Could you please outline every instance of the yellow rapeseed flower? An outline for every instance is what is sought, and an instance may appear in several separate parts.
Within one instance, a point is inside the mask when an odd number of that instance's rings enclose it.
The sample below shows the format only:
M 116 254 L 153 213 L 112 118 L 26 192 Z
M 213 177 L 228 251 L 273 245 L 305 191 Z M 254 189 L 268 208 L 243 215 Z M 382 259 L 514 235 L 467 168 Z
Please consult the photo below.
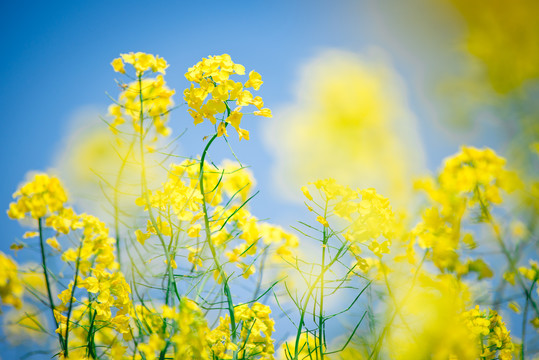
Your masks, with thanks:
M 46 174 L 38 174 L 34 175 L 33 179 L 22 186 L 13 194 L 13 198 L 17 201 L 11 203 L 7 213 L 10 218 L 15 219 L 21 219 L 28 215 L 35 219 L 41 218 L 53 213 L 61 210 L 67 201 L 67 195 L 59 179 L 50 176 Z
M 15 261 L 2 252 L 0 252 L 0 305 L 11 305 L 19 309 L 22 305 L 22 297 L 24 290 L 23 282 L 21 280 L 18 271 L 18 266 Z
M 184 98 L 189 107 L 188 111 L 193 118 L 195 126 L 206 119 L 215 125 L 219 117 L 218 136 L 227 135 L 225 127 L 229 124 L 235 128 L 240 139 L 249 140 L 249 132 L 239 127 L 242 117 L 242 108 L 251 105 L 256 106 L 258 110 L 254 112 L 255 116 L 272 117 L 271 110 L 266 108 L 262 109 L 263 103 L 262 98 L 258 96 L 254 97 L 252 93 L 244 89 L 252 87 L 256 92 L 263 83 L 260 74 L 254 71 L 250 72 L 248 80 L 243 84 L 229 78 L 233 75 L 245 75 L 245 69 L 242 65 L 234 63 L 228 54 L 206 57 L 189 69 L 185 76 L 191 82 L 191 86 L 184 91 Z

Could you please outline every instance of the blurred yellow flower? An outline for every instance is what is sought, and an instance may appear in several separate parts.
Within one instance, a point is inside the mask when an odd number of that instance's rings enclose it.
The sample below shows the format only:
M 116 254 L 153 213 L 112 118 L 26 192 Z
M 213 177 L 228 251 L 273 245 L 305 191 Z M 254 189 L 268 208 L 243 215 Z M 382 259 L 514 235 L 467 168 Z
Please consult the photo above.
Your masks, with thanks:
M 22 298 L 24 291 L 24 287 L 18 272 L 18 264 L 13 259 L 2 252 L 0 252 L 0 306 L 5 305 L 11 305 L 19 309 L 22 305 Z
M 410 281 L 403 278 L 392 289 L 397 292 L 397 302 L 400 306 L 399 313 L 391 327 L 388 338 L 388 343 L 383 346 L 389 353 L 387 358 L 398 359 L 477 359 L 479 354 L 478 352 L 477 339 L 470 335 L 471 329 L 461 317 L 469 300 L 469 291 L 467 286 L 450 276 L 442 276 L 434 277 L 430 274 L 425 273 L 419 275 L 419 280 L 407 298 L 406 294 L 411 285 Z
M 43 313 L 33 306 L 26 303 L 21 309 L 13 309 L 7 312 L 3 315 L 2 324 L 3 332 L 8 341 L 11 345 L 17 345 L 24 344 L 28 346 L 28 340 L 33 341 L 43 344 L 46 340 L 48 335 L 47 330 L 49 326 L 48 322 Z
M 516 0 L 512 1 L 498 0 L 483 1 L 479 0 L 450 0 L 463 17 L 468 28 L 466 39 L 467 50 L 484 64 L 490 83 L 497 92 L 506 93 L 519 87 L 527 80 L 539 78 L 539 24 L 536 17 L 539 12 L 539 3 L 535 0 Z
M 352 53 L 328 49 L 303 67 L 297 89 L 297 98 L 292 105 L 281 111 L 266 131 L 268 144 L 277 155 L 275 173 L 287 194 L 293 196 L 301 185 L 318 178 L 334 178 L 339 182 L 361 187 L 372 187 L 401 205 L 409 200 L 411 184 L 409 179 L 423 168 L 424 156 L 414 117 L 408 107 L 401 79 L 392 67 L 377 57 L 362 57 Z
M 81 210 L 94 214 L 106 222 L 110 221 L 114 199 L 114 187 L 118 194 L 118 205 L 122 210 L 121 215 L 132 214 L 138 209 L 134 202 L 140 191 L 140 185 L 141 181 L 139 152 L 134 150 L 130 142 L 119 138 L 99 123 L 99 113 L 94 109 L 82 109 L 72 118 L 72 127 L 65 137 L 65 143 L 59 150 L 54 166 L 61 177 L 66 187 L 77 201 L 77 205 L 81 206 Z M 162 156 L 157 152 L 145 154 L 146 173 L 149 188 L 153 188 L 166 177 L 166 170 L 157 162 Z M 159 138 L 155 144 L 157 149 L 164 149 Z M 121 171 L 121 178 L 117 178 Z

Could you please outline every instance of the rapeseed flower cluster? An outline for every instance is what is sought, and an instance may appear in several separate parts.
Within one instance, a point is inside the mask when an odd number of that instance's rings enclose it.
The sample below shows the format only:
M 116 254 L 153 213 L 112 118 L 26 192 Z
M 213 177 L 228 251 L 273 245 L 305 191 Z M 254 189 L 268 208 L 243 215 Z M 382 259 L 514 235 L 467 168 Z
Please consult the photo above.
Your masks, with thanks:
M 478 304 L 475 308 L 463 313 L 464 320 L 470 330 L 479 343 L 479 346 L 482 350 L 480 357 L 484 359 L 498 359 L 503 360 L 512 359 L 512 354 L 514 347 L 511 337 L 500 315 L 495 311 L 489 309 L 488 313 L 480 310 Z
M 137 76 L 143 75 L 146 71 L 158 72 L 164 75 L 166 70 L 169 66 L 165 60 L 157 55 L 149 54 L 140 52 L 134 53 L 132 52 L 127 54 L 121 54 L 121 57 L 113 60 L 111 64 L 116 72 L 124 74 L 126 73 L 125 68 L 124 69 L 125 64 L 130 64 L 135 68 Z
M 230 319 L 228 315 L 220 318 L 218 326 L 208 334 L 208 339 L 213 356 L 220 359 L 233 359 L 233 352 L 237 352 L 239 358 L 251 359 L 252 358 L 270 360 L 274 359 L 274 348 L 272 336 L 274 329 L 274 320 L 269 317 L 271 311 L 269 307 L 257 302 L 250 307 L 246 304 L 237 306 L 234 310 L 236 321 L 241 324 L 241 330 L 240 339 L 237 346 L 231 341 L 230 326 Z
M 23 282 L 21 280 L 19 276 L 17 264 L 8 256 L 0 251 L 0 299 L 1 301 L 0 306 L 9 305 L 19 308 L 22 306 L 22 297 L 24 290 Z
M 170 129 L 166 125 L 168 118 L 170 109 L 174 106 L 174 102 L 172 98 L 175 92 L 167 87 L 163 75 L 159 75 L 154 78 L 150 78 L 144 77 L 145 73 L 149 72 L 165 74 L 165 70 L 168 66 L 165 60 L 157 56 L 138 52 L 138 53 L 123 54 L 112 62 L 115 71 L 125 74 L 124 63 L 130 64 L 136 69 L 136 80 L 128 84 L 121 84 L 122 90 L 118 99 L 113 105 L 109 106 L 109 115 L 114 118 L 109 128 L 116 134 L 118 131 L 118 127 L 127 121 L 131 121 L 135 132 L 139 134 L 147 134 L 152 126 L 158 134 L 166 138 L 170 133 Z M 143 122 L 147 119 L 151 122 L 148 124 Z
M 52 296 L 52 285 L 50 281 L 49 271 L 44 264 L 44 274 L 48 296 L 48 305 L 51 309 L 57 326 L 56 332 L 60 335 L 63 356 L 67 357 L 71 347 L 76 347 L 90 337 L 96 336 L 87 329 L 86 314 L 90 314 L 92 326 L 102 329 L 109 327 L 126 336 L 130 337 L 129 316 L 131 311 L 130 288 L 121 272 L 115 258 L 115 240 L 110 237 L 106 225 L 95 217 L 87 214 L 76 214 L 74 210 L 66 205 L 68 199 L 65 190 L 58 179 L 44 174 L 36 174 L 33 179 L 22 186 L 14 194 L 15 202 L 10 204 L 8 215 L 16 219 L 29 215 L 39 221 L 39 231 L 26 237 L 40 236 L 41 254 L 45 255 L 43 236 L 47 228 L 53 231 L 54 235 L 46 240 L 47 244 L 58 253 L 66 264 L 71 265 L 76 269 L 74 278 L 63 291 L 58 294 L 59 305 Z M 64 251 L 57 238 L 64 235 L 70 235 L 80 239 L 77 245 Z M 78 301 L 74 296 L 77 287 L 86 289 L 89 300 Z M 79 312 L 80 318 L 75 317 L 78 311 L 73 311 L 74 306 L 82 308 Z M 12 287 L 18 283 L 11 280 Z M 19 289 L 12 294 L 21 294 Z M 70 331 L 74 332 L 70 342 Z
M 183 298 L 180 306 L 180 310 L 178 314 L 174 313 L 171 316 L 176 322 L 179 332 L 172 336 L 171 339 L 175 346 L 175 359 L 186 359 L 207 358 L 208 354 L 208 346 L 207 339 L 209 335 L 209 329 L 203 313 L 196 303 L 189 299 Z M 165 316 L 165 310 L 162 315 Z
M 144 342 L 140 343 L 138 347 L 140 353 L 136 354 L 135 358 L 140 359 L 156 359 L 166 353 L 167 358 L 180 359 L 200 359 L 208 357 L 209 346 L 207 340 L 207 336 L 209 331 L 207 323 L 203 313 L 196 303 L 184 296 L 181 300 L 179 307 L 171 307 L 167 305 L 163 305 L 160 311 L 140 305 L 136 307 L 136 314 L 137 322 L 150 333 Z M 163 321 L 166 321 L 164 326 Z
M 368 266 L 366 260 L 359 255 L 362 251 L 361 246 L 367 247 L 373 254 L 380 258 L 385 254 L 389 254 L 389 249 L 394 233 L 395 217 L 388 199 L 379 194 L 373 188 L 353 190 L 349 187 L 338 184 L 335 179 L 319 180 L 312 183 L 318 191 L 322 199 L 322 204 L 318 204 L 310 193 L 307 187 L 301 188 L 308 201 L 307 205 L 310 211 L 318 213 L 314 208 L 322 210 L 325 214 L 319 214 L 316 220 L 325 227 L 330 227 L 328 220 L 330 215 L 334 215 L 346 222 L 342 235 L 350 244 L 350 250 L 356 259 L 360 268 L 364 269 Z
M 227 262 L 235 263 L 246 279 L 255 272 L 255 267 L 247 261 L 247 257 L 256 258 L 259 251 L 270 245 L 277 246 L 275 261 L 282 257 L 289 256 L 298 243 L 297 237 L 272 224 L 261 222 L 251 214 L 245 205 L 252 192 L 254 181 L 252 175 L 247 169 L 236 166 L 226 160 L 217 171 L 206 162 L 203 167 L 203 179 L 207 187 L 212 190 L 205 198 L 206 205 L 211 207 L 212 214 L 209 218 L 209 227 L 212 243 L 225 252 Z M 148 192 L 149 206 L 157 211 L 155 225 L 149 220 L 145 229 L 139 229 L 135 231 L 136 240 L 143 245 L 153 236 L 159 234 L 173 238 L 181 233 L 185 237 L 188 261 L 196 268 L 203 267 L 204 259 L 210 260 L 203 252 L 208 249 L 200 239 L 204 229 L 203 198 L 198 186 L 200 175 L 196 160 L 186 160 L 181 163 L 171 165 L 167 180 L 160 189 Z M 144 195 L 137 200 L 138 204 L 148 210 Z M 174 254 L 172 256 L 173 267 L 177 267 Z
M 248 80 L 244 83 L 237 82 L 229 78 L 232 74 L 245 75 L 245 69 L 243 65 L 234 63 L 228 54 L 205 58 L 189 69 L 185 76 L 192 83 L 189 89 L 184 90 L 184 98 L 189 107 L 188 111 L 193 118 L 195 126 L 207 119 L 214 125 L 217 125 L 218 136 L 228 136 L 226 128 L 229 124 L 236 129 L 240 139 L 249 140 L 249 131 L 239 127 L 243 116 L 242 108 L 253 104 L 258 109 L 252 113 L 257 116 L 272 117 L 271 110 L 263 107 L 264 103 L 261 97 L 252 95 L 248 88 L 258 91 L 263 82 L 260 75 L 254 71 L 250 71 Z M 221 114 L 227 114 L 218 120 L 220 120 L 218 125 L 216 117 Z
M 502 201 L 500 191 L 510 192 L 519 187 L 520 181 L 514 172 L 508 171 L 505 167 L 506 161 L 490 149 L 479 149 L 472 147 L 463 147 L 460 153 L 446 160 L 444 167 L 440 174 L 438 179 L 440 186 L 440 190 L 447 194 L 447 198 L 453 195 L 458 195 L 462 199 L 468 200 L 472 206 L 482 201 L 486 201 L 486 205 L 495 204 L 500 204 Z M 437 197 L 432 193 L 428 193 L 432 197 Z
M 310 355 L 315 353 L 316 347 L 316 341 L 314 336 L 307 332 L 301 334 L 298 344 L 298 354 L 300 359 L 308 358 L 312 356 Z M 290 338 L 282 345 L 278 352 L 279 356 L 278 359 L 288 359 L 293 358 L 296 351 L 296 345 L 295 338 Z
M 459 259 L 458 250 L 462 247 L 474 248 L 475 244 L 472 234 L 462 231 L 464 221 L 471 211 L 479 211 L 478 221 L 489 222 L 490 210 L 493 205 L 499 205 L 503 202 L 502 192 L 510 193 L 521 186 L 521 182 L 514 172 L 505 169 L 505 160 L 490 149 L 479 149 L 471 147 L 463 147 L 460 153 L 447 159 L 442 170 L 436 179 L 430 178 L 422 179 L 415 183 L 416 188 L 426 192 L 433 206 L 423 209 L 422 220 L 414 230 L 420 247 L 432 249 L 431 255 L 436 266 L 443 270 L 459 271 L 465 273 L 469 270 L 478 272 L 480 277 L 488 277 L 491 273 L 482 261 L 471 264 L 463 264 Z
M 11 203 L 8 212 L 8 216 L 13 219 L 21 219 L 28 215 L 34 219 L 38 219 L 44 217 L 48 214 L 52 214 L 61 210 L 67 200 L 67 195 L 57 178 L 48 176 L 47 174 L 36 174 L 33 180 L 20 187 L 12 196 L 18 200 Z

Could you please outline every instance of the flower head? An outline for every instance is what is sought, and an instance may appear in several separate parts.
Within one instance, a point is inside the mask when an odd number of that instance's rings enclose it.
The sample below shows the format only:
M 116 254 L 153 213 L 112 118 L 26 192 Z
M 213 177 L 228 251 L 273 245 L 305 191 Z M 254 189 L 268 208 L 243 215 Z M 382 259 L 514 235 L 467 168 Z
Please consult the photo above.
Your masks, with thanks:
M 215 125 L 218 117 L 220 121 L 218 128 L 218 136 L 228 136 L 225 128 L 228 124 L 236 129 L 240 139 L 249 140 L 249 132 L 239 127 L 243 116 L 242 108 L 253 104 L 257 109 L 253 114 L 259 116 L 272 117 L 271 110 L 263 107 L 264 104 L 261 97 L 253 95 L 247 88 L 253 88 L 256 92 L 260 87 L 262 83 L 260 74 L 254 71 L 250 72 L 248 80 L 243 84 L 229 78 L 233 75 L 245 75 L 245 69 L 242 65 L 234 63 L 228 54 L 206 57 L 189 69 L 185 76 L 192 83 L 190 87 L 184 91 L 184 98 L 189 106 L 188 110 L 194 120 L 195 125 L 201 123 L 206 119 Z

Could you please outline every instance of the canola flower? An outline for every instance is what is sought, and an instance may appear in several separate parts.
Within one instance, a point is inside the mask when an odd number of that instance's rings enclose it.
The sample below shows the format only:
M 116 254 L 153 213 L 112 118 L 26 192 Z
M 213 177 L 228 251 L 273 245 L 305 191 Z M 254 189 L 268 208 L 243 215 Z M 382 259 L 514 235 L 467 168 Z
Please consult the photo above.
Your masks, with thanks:
M 71 317 L 73 306 L 77 301 L 74 295 L 76 286 L 86 288 L 89 294 L 95 294 L 95 298 L 85 305 L 92 319 L 92 327 L 98 324 L 102 327 L 111 326 L 120 333 L 127 334 L 131 331 L 126 323 L 131 303 L 129 297 L 130 289 L 116 263 L 114 253 L 114 239 L 110 238 L 106 226 L 95 217 L 85 214 L 77 215 L 72 208 L 65 206 L 68 199 L 66 193 L 59 179 L 43 174 L 36 174 L 32 180 L 22 186 L 13 194 L 16 201 L 10 204 L 8 214 L 11 218 L 18 219 L 30 216 L 38 221 L 40 245 L 42 257 L 43 273 L 45 280 L 48 305 L 53 315 L 61 349 L 62 356 L 67 357 L 71 348 L 75 346 L 70 338 L 70 330 L 82 326 L 80 322 Z M 45 241 L 49 246 L 62 254 L 61 258 L 66 264 L 73 263 L 75 268 L 74 280 L 69 284 L 67 289 L 58 294 L 60 305 L 54 299 L 52 281 L 46 261 L 46 252 L 43 239 L 46 227 L 52 229 L 56 235 Z M 77 247 L 63 251 L 56 237 L 70 234 L 80 232 L 80 242 Z M 90 331 L 84 338 L 94 338 L 95 334 Z M 89 349 L 89 354 L 95 357 L 95 349 Z M 115 308 L 114 315 L 110 309 Z
M 63 209 L 63 205 L 67 202 L 67 195 L 57 178 L 48 176 L 47 174 L 36 174 L 33 180 L 27 183 L 12 195 L 17 201 L 11 203 L 8 212 L 8 216 L 13 219 L 21 219 L 28 215 L 34 219 L 42 218 L 49 214 L 57 212 Z
M 185 76 L 192 83 L 189 89 L 184 90 L 184 98 L 189 107 L 188 111 L 193 118 L 195 126 L 208 119 L 213 125 L 217 125 L 217 136 L 228 136 L 226 128 L 229 124 L 236 129 L 240 139 L 249 140 L 249 131 L 239 127 L 244 114 L 242 111 L 243 107 L 253 105 L 258 109 L 253 112 L 254 116 L 272 117 L 271 109 L 264 108 L 264 102 L 260 96 L 255 96 L 247 89 L 251 88 L 257 92 L 263 83 L 259 74 L 253 70 L 249 74 L 248 80 L 244 83 L 231 80 L 230 75 L 245 75 L 245 69 L 243 65 L 234 63 L 228 54 L 223 54 L 202 59 L 201 61 L 189 69 Z M 218 125 L 216 116 L 220 116 Z
M 288 359 L 317 358 L 326 358 L 325 353 L 334 354 L 343 351 L 328 348 L 326 337 L 327 322 L 335 316 L 349 311 L 371 284 L 372 280 L 362 284 L 362 280 L 368 279 L 363 275 L 369 271 L 368 260 L 360 256 L 364 248 L 376 256 L 379 263 L 383 255 L 389 253 L 389 244 L 393 236 L 390 229 L 394 217 L 388 200 L 371 189 L 353 191 L 350 187 L 339 184 L 334 178 L 312 182 L 318 193 L 313 196 L 308 186 L 304 186 L 300 189 L 307 200 L 306 205 L 321 228 L 311 237 L 320 242 L 321 254 L 319 262 L 296 257 L 295 261 L 288 264 L 304 279 L 309 279 L 303 292 L 296 290 L 296 295 L 288 294 L 298 311 L 299 321 L 295 338 L 289 339 L 281 350 L 281 355 Z M 327 304 L 331 297 L 343 292 L 345 283 L 356 292 L 355 298 L 347 304 L 339 303 L 340 310 L 334 313 L 329 311 Z M 355 325 L 355 329 L 349 336 L 348 343 L 366 315 L 366 311 Z M 307 312 L 312 306 L 313 322 L 308 321 L 306 317 Z M 350 281 L 359 279 L 359 285 Z M 304 224 L 307 228 L 316 229 L 312 226 Z M 331 219 L 334 215 L 340 219 Z M 350 267 L 345 262 L 351 262 Z M 340 273 L 345 273 L 339 276 L 334 276 Z
M 512 358 L 512 353 L 514 346 L 512 342 L 510 334 L 501 318 L 496 311 L 489 309 L 489 312 L 481 311 L 478 305 L 475 308 L 470 310 L 462 315 L 467 326 L 477 338 L 480 343 L 481 352 L 480 357 L 487 359 L 492 359 L 497 357 L 503 360 Z
M 214 211 L 210 219 L 211 240 L 214 246 L 224 251 L 225 261 L 236 264 L 246 278 L 253 274 L 255 268 L 248 263 L 248 259 L 258 256 L 259 251 L 270 245 L 277 245 L 276 255 L 285 256 L 289 254 L 299 244 L 296 237 L 269 223 L 261 222 L 249 212 L 245 204 L 252 195 L 254 180 L 251 173 L 247 169 L 238 167 L 226 160 L 220 167 L 221 171 L 212 170 L 210 164 L 205 163 L 203 175 L 205 184 L 213 190 L 204 200 L 199 189 L 199 169 L 195 160 L 186 160 L 182 163 L 171 165 L 167 180 L 160 189 L 148 192 L 149 206 L 156 211 L 156 228 L 150 220 L 144 228 L 135 230 L 135 238 L 142 246 L 158 233 L 173 238 L 178 235 L 178 229 L 185 229 L 185 243 L 188 253 L 188 261 L 195 267 L 203 266 L 204 249 L 208 247 L 201 241 L 204 216 L 202 202 Z M 144 195 L 137 200 L 138 204 L 148 210 Z
M 144 121 L 147 118 L 151 120 L 151 125 L 160 136 L 167 137 L 170 133 L 170 129 L 166 125 L 168 118 L 169 111 L 174 105 L 172 98 L 175 92 L 167 87 L 163 76 L 168 65 L 164 59 L 154 55 L 138 52 L 136 53 L 122 54 L 120 58 L 115 58 L 111 64 L 116 72 L 126 75 L 125 64 L 131 64 L 136 71 L 136 80 L 128 84 L 121 84 L 122 90 L 117 102 L 109 107 L 109 115 L 113 117 L 114 121 L 110 124 L 110 128 L 115 134 L 118 130 L 118 127 L 127 121 L 132 121 L 133 128 L 136 133 L 147 133 L 150 129 L 150 127 L 145 128 Z M 158 72 L 162 74 L 154 78 L 147 78 L 143 76 L 149 72 Z
M 443 168 L 436 180 L 429 178 L 423 179 L 416 182 L 416 188 L 424 190 L 434 205 L 425 209 L 422 215 L 422 221 L 416 227 L 414 231 L 418 236 L 419 247 L 432 249 L 431 255 L 436 265 L 441 269 L 464 272 L 470 270 L 478 272 L 480 277 L 491 277 L 492 273 L 484 262 L 478 261 L 470 264 L 464 264 L 459 260 L 458 251 L 461 246 L 474 247 L 473 236 L 461 230 L 463 221 L 470 209 L 479 208 L 484 221 L 491 221 L 487 218 L 493 205 L 498 205 L 502 203 L 502 192 L 511 192 L 521 187 L 521 183 L 515 173 L 505 169 L 505 160 L 490 149 L 479 149 L 471 147 L 463 147 L 460 153 L 447 159 Z
M 342 234 L 343 238 L 351 243 L 350 251 L 355 254 L 357 260 L 361 263 L 363 259 L 358 255 L 363 251 L 357 246 L 361 245 L 368 248 L 377 258 L 389 253 L 389 247 L 393 236 L 394 216 L 388 199 L 378 194 L 373 188 L 354 191 L 348 187 L 339 184 L 333 179 L 315 181 L 313 185 L 322 195 L 325 206 L 318 204 L 318 208 L 324 208 L 326 214 L 318 216 L 316 220 L 325 227 L 330 227 L 327 218 L 329 212 L 347 222 L 346 227 Z M 307 199 L 312 202 L 313 198 L 306 186 L 302 190 Z M 308 210 L 314 211 L 310 205 Z
M 18 266 L 11 258 L 0 251 L 0 299 L 1 301 L 0 306 L 9 305 L 19 308 L 23 305 L 21 300 L 24 290 L 23 284 L 18 273 Z
M 256 302 L 250 307 L 245 304 L 235 307 L 235 317 L 241 325 L 239 346 L 234 344 L 230 339 L 230 318 L 226 317 L 221 317 L 218 326 L 208 334 L 208 338 L 213 356 L 222 359 L 231 359 L 235 356 L 231 355 L 237 351 L 237 358 L 244 358 L 273 359 L 274 349 L 272 335 L 274 328 L 274 320 L 269 317 L 271 311 L 268 306 Z

